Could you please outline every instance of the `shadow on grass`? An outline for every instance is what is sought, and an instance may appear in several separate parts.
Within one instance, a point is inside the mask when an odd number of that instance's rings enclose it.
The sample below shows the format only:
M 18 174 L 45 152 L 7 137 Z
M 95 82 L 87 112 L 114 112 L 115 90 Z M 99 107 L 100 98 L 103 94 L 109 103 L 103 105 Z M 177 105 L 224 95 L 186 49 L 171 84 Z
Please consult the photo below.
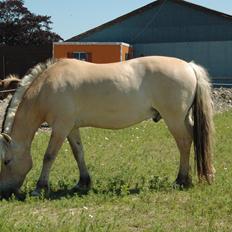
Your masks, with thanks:
M 102 182 L 97 180 L 95 184 L 94 182 L 94 187 L 87 191 L 80 190 L 75 188 L 70 189 L 68 185 L 62 184 L 62 186 L 58 191 L 51 190 L 48 194 L 44 192 L 38 198 L 42 199 L 55 200 L 64 198 L 81 197 L 88 195 L 90 192 L 97 195 L 102 195 L 117 196 L 119 197 L 127 195 L 132 195 L 139 194 L 143 192 L 169 192 L 174 190 L 172 189 L 182 190 L 186 190 L 181 187 L 178 187 L 168 180 L 168 177 L 162 178 L 158 176 L 153 176 L 148 180 L 142 176 L 138 182 L 131 187 L 127 182 L 118 177 L 114 177 Z M 20 201 L 24 201 L 27 197 L 27 193 L 21 193 L 13 197 L 13 198 Z
M 94 187 L 92 188 L 88 191 L 82 191 L 74 188 L 69 190 L 68 186 L 62 186 L 62 189 L 61 189 L 57 191 L 51 191 L 48 197 L 51 200 L 56 200 L 65 197 L 69 198 L 72 197 L 76 196 L 81 197 L 89 194 L 89 192 L 93 193 L 97 195 L 103 195 L 116 196 L 120 197 L 121 196 L 139 194 L 142 192 L 151 192 L 172 191 L 173 189 L 173 183 L 169 182 L 167 177 L 163 178 L 157 177 L 159 176 L 154 176 L 148 181 L 145 180 L 145 178 L 140 179 L 140 182 L 138 182 L 133 185 L 135 187 L 130 187 L 128 183 L 125 181 L 117 177 L 110 179 L 105 182 L 101 183 L 100 181 L 96 181 L 96 183 L 94 183 Z

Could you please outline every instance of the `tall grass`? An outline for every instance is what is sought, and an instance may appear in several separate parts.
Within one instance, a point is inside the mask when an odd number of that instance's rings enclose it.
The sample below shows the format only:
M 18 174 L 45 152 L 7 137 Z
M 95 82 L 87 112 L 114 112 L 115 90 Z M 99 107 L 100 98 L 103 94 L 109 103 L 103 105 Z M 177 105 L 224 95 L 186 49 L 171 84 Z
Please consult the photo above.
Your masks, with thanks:
M 232 137 L 232 112 L 215 115 L 215 122 L 216 128 L 214 160 L 216 171 L 216 179 L 214 185 L 199 184 L 194 174 L 194 187 L 188 190 L 173 189 L 172 184 L 176 177 L 179 163 L 179 154 L 174 141 L 163 122 L 156 124 L 151 121 L 144 122 L 131 128 L 115 131 L 87 128 L 81 130 L 82 138 L 84 144 L 86 159 L 93 181 L 93 186 L 89 194 L 83 195 L 70 191 L 78 179 L 77 166 L 66 141 L 63 146 L 52 169 L 50 180 L 52 190 L 49 197 L 33 198 L 28 194 L 33 190 L 40 172 L 43 157 L 49 137 L 49 132 L 38 132 L 33 143 L 32 152 L 34 167 L 25 180 L 22 190 L 27 194 L 23 201 L 13 198 L 8 201 L 4 200 L 0 202 L 0 232 L 14 231 L 153 231 L 232 231 Z

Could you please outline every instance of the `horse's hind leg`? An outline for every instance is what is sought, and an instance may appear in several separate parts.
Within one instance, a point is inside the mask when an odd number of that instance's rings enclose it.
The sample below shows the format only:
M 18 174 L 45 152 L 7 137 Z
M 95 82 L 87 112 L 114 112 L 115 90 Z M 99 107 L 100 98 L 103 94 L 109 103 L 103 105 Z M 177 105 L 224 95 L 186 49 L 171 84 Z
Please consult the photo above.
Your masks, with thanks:
M 70 133 L 68 136 L 68 140 L 70 145 L 79 169 L 80 177 L 79 181 L 75 188 L 75 189 L 83 191 L 85 191 L 89 189 L 91 184 L 91 180 L 89 175 L 88 170 L 85 163 L 84 154 L 83 148 L 81 140 L 79 128 L 74 128 Z
M 188 116 L 185 120 L 178 120 L 174 123 L 170 123 L 166 121 L 167 125 L 168 125 L 169 129 L 174 137 L 178 148 L 180 153 L 180 159 L 179 170 L 175 183 L 180 186 L 187 188 L 192 186 L 192 181 L 190 173 L 190 163 L 189 165 L 190 152 L 192 141 L 192 136 L 191 127 Z
M 189 161 L 191 144 L 192 142 L 190 138 L 183 138 L 180 137 L 176 139 L 176 141 L 177 145 L 180 152 L 180 162 L 178 175 L 176 181 L 175 181 L 177 185 L 182 186 L 187 188 L 192 186 L 192 181 L 190 173 L 190 168 Z

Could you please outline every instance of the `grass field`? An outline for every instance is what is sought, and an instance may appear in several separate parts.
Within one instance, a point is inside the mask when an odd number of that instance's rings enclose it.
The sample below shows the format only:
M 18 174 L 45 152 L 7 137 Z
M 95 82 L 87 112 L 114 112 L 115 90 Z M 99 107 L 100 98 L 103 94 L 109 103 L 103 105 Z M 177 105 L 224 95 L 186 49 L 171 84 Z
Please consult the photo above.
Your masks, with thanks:
M 81 130 L 86 155 L 86 159 L 93 181 L 93 189 L 86 195 L 75 194 L 70 190 L 79 178 L 75 162 L 67 142 L 63 146 L 52 169 L 50 181 L 52 190 L 49 199 L 45 197 L 37 198 L 30 197 L 29 194 L 33 189 L 38 178 L 42 162 L 43 155 L 48 141 L 49 133 L 41 131 L 37 134 L 33 143 L 32 152 L 34 167 L 27 177 L 22 188 L 27 194 L 26 198 L 23 202 L 13 198 L 8 201 L 4 200 L 0 202 L 0 231 L 97 231 L 115 231 L 119 232 L 132 231 L 232 231 L 232 112 L 215 115 L 216 132 L 214 161 L 217 172 L 215 183 L 210 186 L 206 184 L 199 184 L 194 174 L 194 187 L 188 190 L 173 189 L 172 184 L 175 179 L 179 162 L 179 154 L 173 139 L 162 121 L 158 124 L 148 121 L 127 129 L 117 131 L 113 131 L 88 128 Z

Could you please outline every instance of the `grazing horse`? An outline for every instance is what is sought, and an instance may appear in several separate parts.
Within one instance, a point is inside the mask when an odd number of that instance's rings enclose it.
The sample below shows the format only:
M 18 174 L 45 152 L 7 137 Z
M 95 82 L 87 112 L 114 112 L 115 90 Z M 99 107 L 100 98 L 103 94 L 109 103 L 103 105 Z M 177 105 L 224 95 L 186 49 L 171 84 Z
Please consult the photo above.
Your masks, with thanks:
M 18 86 L 20 82 L 20 80 L 17 76 L 13 75 L 10 75 L 10 76 L 3 80 L 0 80 L 0 100 L 4 99 L 5 98 L 10 94 L 13 94 Z
M 95 64 L 73 59 L 62 59 L 37 65 L 23 78 L 6 111 L 0 137 L 0 156 L 2 160 L 0 179 L 0 194 L 5 195 L 17 191 L 23 183 L 26 175 L 32 167 L 32 159 L 30 153 L 31 144 L 35 133 L 41 124 L 46 121 L 52 129 L 50 140 L 43 161 L 43 166 L 34 194 L 40 194 L 42 188 L 48 189 L 49 175 L 51 167 L 63 142 L 67 137 L 79 169 L 80 177 L 76 187 L 80 189 L 89 188 L 91 183 L 90 176 L 85 163 L 79 128 L 84 127 L 92 127 L 112 129 L 118 129 L 125 128 L 145 120 L 152 118 L 157 121 L 162 117 L 175 140 L 180 153 L 180 164 L 176 184 L 188 187 L 191 183 L 189 159 L 192 140 L 194 144 L 196 165 L 199 179 L 206 179 L 210 184 L 213 176 L 212 153 L 212 136 L 213 128 L 211 91 L 207 72 L 200 66 L 192 62 L 188 63 L 177 58 L 153 56 L 155 57 L 142 57 L 124 62 L 107 64 Z

